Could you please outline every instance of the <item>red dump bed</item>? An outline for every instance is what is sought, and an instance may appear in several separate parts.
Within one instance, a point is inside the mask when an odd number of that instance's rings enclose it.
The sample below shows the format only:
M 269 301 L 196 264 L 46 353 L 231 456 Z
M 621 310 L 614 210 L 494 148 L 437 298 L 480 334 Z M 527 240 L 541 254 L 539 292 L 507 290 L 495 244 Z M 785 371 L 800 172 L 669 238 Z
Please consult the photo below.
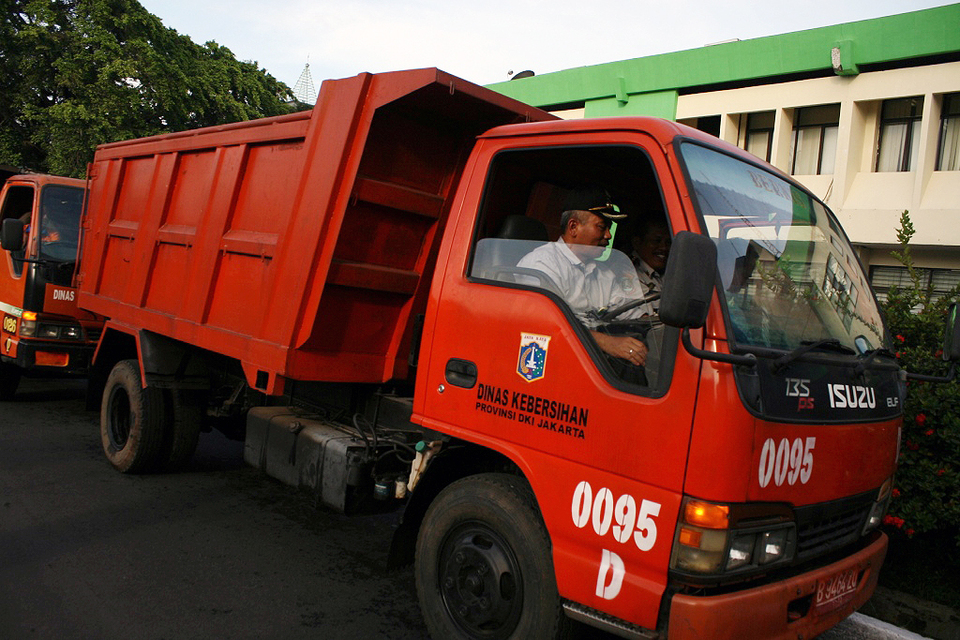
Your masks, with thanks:
M 84 225 L 79 297 L 80 306 L 108 317 L 114 326 L 150 331 L 238 359 L 243 363 L 249 380 L 269 375 L 268 392 L 278 392 L 281 377 L 319 381 L 380 382 L 405 376 L 415 317 L 424 310 L 437 249 L 456 185 L 476 135 L 499 124 L 552 118 L 546 113 L 434 69 L 371 74 L 323 83 L 313 111 L 100 146 L 90 171 L 90 194 Z

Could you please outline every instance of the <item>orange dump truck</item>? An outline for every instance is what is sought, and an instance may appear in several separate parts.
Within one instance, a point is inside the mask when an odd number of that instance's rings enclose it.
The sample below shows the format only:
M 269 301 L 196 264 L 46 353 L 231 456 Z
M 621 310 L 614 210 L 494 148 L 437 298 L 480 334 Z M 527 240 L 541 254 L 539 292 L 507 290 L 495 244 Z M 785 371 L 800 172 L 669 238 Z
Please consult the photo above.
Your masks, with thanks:
M 0 192 L 0 220 L 2 224 L 2 250 L 0 272 L 0 400 L 13 400 L 22 375 L 80 375 L 86 373 L 102 327 L 102 319 L 78 309 L 73 278 L 77 259 L 80 223 L 84 197 L 84 181 L 75 179 L 41 174 L 8 175 L 14 172 L 0 172 L 6 180 Z
M 369 500 L 393 501 L 405 509 L 390 552 L 396 561 L 413 560 L 423 615 L 434 638 L 554 638 L 576 619 L 628 638 L 809 638 L 837 623 L 872 595 L 888 541 L 879 530 L 895 470 L 904 391 L 874 296 L 854 251 L 833 214 L 803 187 L 754 157 L 692 129 L 650 117 L 563 121 L 434 69 L 358 76 L 324 83 L 312 112 L 103 145 L 91 167 L 79 286 L 80 307 L 108 318 L 93 366 L 102 391 L 101 434 L 106 457 L 122 472 L 155 471 L 190 458 L 203 420 L 243 420 L 246 461 L 339 511 L 363 509 Z M 529 253 L 556 249 L 565 204 L 588 192 L 603 193 L 609 246 L 569 265 L 635 296 L 626 304 L 580 308 L 565 285 L 527 263 Z M 665 220 L 673 238 L 660 299 L 638 290 L 628 253 L 642 218 Z M 641 340 L 647 357 L 640 367 L 602 349 L 612 338 Z

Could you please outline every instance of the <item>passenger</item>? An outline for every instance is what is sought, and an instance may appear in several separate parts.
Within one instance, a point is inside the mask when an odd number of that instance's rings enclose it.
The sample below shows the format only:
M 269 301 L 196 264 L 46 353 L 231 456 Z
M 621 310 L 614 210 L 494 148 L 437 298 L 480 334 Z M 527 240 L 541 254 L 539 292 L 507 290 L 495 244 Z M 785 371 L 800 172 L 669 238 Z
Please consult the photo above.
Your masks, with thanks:
M 50 216 L 44 216 L 42 220 L 42 230 L 41 243 L 44 245 L 60 242 L 61 240 L 61 235 L 56 221 Z
M 519 261 L 518 267 L 538 270 L 550 277 L 557 286 L 566 303 L 591 332 L 598 346 L 606 353 L 641 368 L 646 361 L 647 347 L 639 338 L 625 335 L 615 336 L 597 330 L 601 324 L 598 316 L 602 311 L 644 298 L 646 293 L 629 261 L 619 252 L 612 253 L 606 260 L 600 261 L 611 238 L 609 221 L 626 218 L 603 195 L 596 192 L 583 192 L 576 195 L 561 216 L 561 237 L 555 242 L 548 243 L 533 250 Z M 644 304 L 623 313 L 621 319 L 638 318 L 652 313 L 652 308 Z
M 662 290 L 662 279 L 666 266 L 672 240 L 669 229 L 665 220 L 661 218 L 645 218 L 641 222 L 636 234 L 631 240 L 633 250 L 631 258 L 636 268 L 641 283 L 648 292 L 648 295 L 660 294 Z M 659 299 L 650 303 L 655 314 L 659 309 Z

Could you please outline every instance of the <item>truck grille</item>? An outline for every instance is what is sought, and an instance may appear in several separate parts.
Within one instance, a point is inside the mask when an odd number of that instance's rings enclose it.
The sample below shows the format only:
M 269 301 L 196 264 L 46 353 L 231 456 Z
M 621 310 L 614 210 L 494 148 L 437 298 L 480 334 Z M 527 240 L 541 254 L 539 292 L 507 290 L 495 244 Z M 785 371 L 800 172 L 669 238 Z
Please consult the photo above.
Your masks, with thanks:
M 823 555 L 842 547 L 858 539 L 873 503 L 876 490 L 855 496 L 839 500 L 795 509 L 796 520 L 798 529 L 797 560 L 801 561 Z
M 98 341 L 102 333 L 102 329 L 98 328 L 86 328 L 86 339 L 89 341 Z

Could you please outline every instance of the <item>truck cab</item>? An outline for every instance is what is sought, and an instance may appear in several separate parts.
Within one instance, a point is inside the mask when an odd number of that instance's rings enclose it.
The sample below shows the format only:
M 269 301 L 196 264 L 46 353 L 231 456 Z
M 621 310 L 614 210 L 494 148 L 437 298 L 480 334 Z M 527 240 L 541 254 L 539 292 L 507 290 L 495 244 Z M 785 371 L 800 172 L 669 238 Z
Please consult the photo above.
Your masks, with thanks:
M 870 596 L 886 550 L 886 538 L 876 530 L 889 497 L 896 458 L 903 393 L 876 302 L 852 247 L 828 209 L 793 181 L 740 150 L 676 124 L 650 119 L 612 119 L 500 127 L 482 136 L 464 174 L 485 177 L 465 185 L 455 205 L 427 313 L 414 417 L 432 430 L 496 448 L 518 466 L 531 485 L 550 537 L 558 588 L 568 615 L 599 625 L 599 611 L 625 622 L 633 637 L 796 637 L 830 627 Z M 611 226 L 612 241 L 597 263 L 629 264 L 637 222 L 648 217 L 666 221 L 675 237 L 664 280 L 659 313 L 630 319 L 623 309 L 601 309 L 590 319 L 574 312 L 559 286 L 518 265 L 535 247 L 557 239 L 565 195 L 586 185 L 603 188 L 623 218 Z M 649 348 L 642 378 L 627 375 L 599 346 L 592 331 L 640 336 Z M 454 539 L 440 558 L 476 551 L 476 543 Z M 447 608 L 463 625 L 484 617 L 482 610 Z M 462 569 L 447 561 L 450 578 Z M 690 307 L 703 315 L 691 323 Z
M 2 325 L 0 329 L 0 399 L 8 400 L 14 397 L 21 375 L 81 375 L 87 370 L 103 322 L 96 315 L 78 309 L 73 281 L 80 235 L 80 220 L 86 184 L 81 180 L 38 174 L 9 176 L 0 193 L 0 218 L 3 254 L 0 258 L 0 306 Z

